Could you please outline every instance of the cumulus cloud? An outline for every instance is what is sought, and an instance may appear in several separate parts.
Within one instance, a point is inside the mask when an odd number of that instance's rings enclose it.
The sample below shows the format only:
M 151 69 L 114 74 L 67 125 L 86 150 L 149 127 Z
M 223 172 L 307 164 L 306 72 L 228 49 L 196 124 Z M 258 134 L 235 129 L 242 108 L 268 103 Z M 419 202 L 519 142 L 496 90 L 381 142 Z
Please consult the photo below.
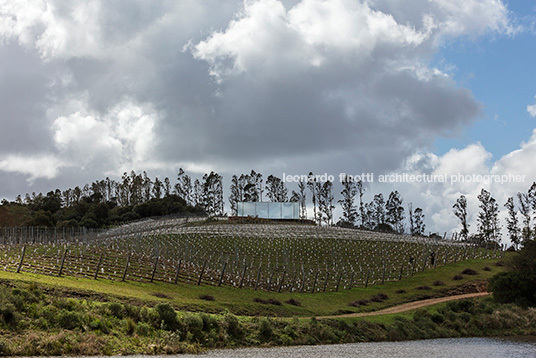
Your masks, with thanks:
M 39 154 L 30 156 L 26 156 L 13 154 L 0 159 L 0 170 L 11 173 L 22 174 L 26 175 L 30 183 L 39 178 L 51 179 L 57 176 L 60 172 L 60 170 L 64 165 L 61 159 L 51 154 Z
M 396 187 L 408 200 L 413 202 L 414 207 L 421 207 L 427 216 L 426 221 L 429 228 L 437 231 L 453 233 L 460 230 L 459 220 L 454 216 L 452 206 L 461 195 L 465 195 L 467 199 L 470 228 L 470 233 L 475 233 L 477 229 L 477 216 L 480 204 L 477 198 L 483 188 L 488 190 L 497 201 L 501 211 L 500 218 L 503 229 L 503 242 L 510 243 L 504 228 L 505 223 L 506 211 L 503 206 L 509 197 L 513 197 L 517 206 L 516 193 L 521 192 L 526 193 L 536 178 L 536 169 L 529 165 L 536 155 L 536 129 L 529 140 L 521 144 L 519 148 L 501 157 L 494 160 L 491 154 L 479 143 L 470 145 L 461 149 L 453 149 L 440 156 L 430 153 L 416 154 L 410 157 L 395 173 L 405 173 L 417 175 L 423 174 L 446 177 L 446 182 L 439 181 L 424 183 L 397 183 Z M 392 190 L 392 188 L 379 185 L 375 185 L 373 190 Z M 505 180 L 500 182 L 500 176 Z

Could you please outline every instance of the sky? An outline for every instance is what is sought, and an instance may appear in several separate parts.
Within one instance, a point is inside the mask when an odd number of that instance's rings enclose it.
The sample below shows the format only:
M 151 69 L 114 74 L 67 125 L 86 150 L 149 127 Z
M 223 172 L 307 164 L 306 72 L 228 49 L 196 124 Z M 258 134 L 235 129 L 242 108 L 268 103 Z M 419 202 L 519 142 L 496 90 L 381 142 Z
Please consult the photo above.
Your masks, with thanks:
M 424 209 L 428 231 L 451 232 L 460 229 L 451 207 L 461 194 L 468 198 L 472 232 L 476 229 L 477 196 L 482 188 L 489 189 L 502 207 L 508 196 L 527 190 L 536 178 L 536 106 L 535 35 L 536 6 L 529 1 L 471 0 L 417 0 L 409 2 L 394 0 L 218 0 L 120 1 L 0 0 L 0 198 L 14 199 L 18 194 L 64 189 L 108 177 L 119 178 L 124 171 L 147 171 L 150 176 L 174 178 L 180 166 L 195 177 L 214 169 L 228 181 L 231 175 L 255 170 L 266 175 L 325 173 L 330 175 L 372 173 L 377 180 L 367 185 L 366 201 L 378 192 L 400 191 L 406 202 Z M 380 174 L 446 175 L 448 183 L 378 183 Z M 461 175 L 523 175 L 523 181 L 492 183 L 481 180 L 459 183 L 449 179 Z

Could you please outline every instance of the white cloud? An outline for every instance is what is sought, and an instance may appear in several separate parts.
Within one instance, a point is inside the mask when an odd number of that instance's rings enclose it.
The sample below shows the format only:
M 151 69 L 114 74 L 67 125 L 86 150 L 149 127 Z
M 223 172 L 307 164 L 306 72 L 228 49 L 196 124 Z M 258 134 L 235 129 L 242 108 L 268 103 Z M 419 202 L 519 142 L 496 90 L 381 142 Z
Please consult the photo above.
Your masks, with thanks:
M 447 183 L 409 183 L 397 184 L 397 188 L 406 198 L 406 202 L 413 202 L 414 207 L 421 206 L 427 216 L 426 220 L 429 229 L 444 232 L 453 233 L 460 230 L 459 221 L 453 214 L 452 206 L 462 194 L 467 197 L 470 228 L 471 233 L 475 233 L 477 229 L 477 214 L 480 209 L 477 197 L 483 188 L 491 192 L 492 196 L 496 199 L 501 211 L 500 219 L 503 226 L 503 242 L 509 242 L 505 228 L 505 220 L 506 212 L 503 206 L 509 196 L 514 197 L 517 206 L 516 192 L 527 192 L 532 183 L 536 178 L 536 168 L 530 165 L 536 155 L 536 130 L 534 130 L 531 137 L 527 142 L 521 143 L 520 148 L 509 153 L 494 161 L 490 153 L 479 143 L 469 145 L 462 149 L 453 149 L 441 156 L 437 156 L 430 153 L 415 155 L 398 171 L 419 174 L 425 173 L 439 175 L 447 174 Z M 501 183 L 496 180 L 486 181 L 491 175 L 504 177 L 505 182 Z M 453 174 L 457 179 L 451 180 Z
M 25 155 L 17 155 L 15 154 L 6 156 L 0 159 L 0 170 L 12 173 L 22 174 L 28 176 L 28 181 L 31 182 L 39 178 L 51 179 L 55 177 L 60 173 L 60 169 L 65 166 L 65 165 L 61 159 L 51 154 Z
M 160 115 L 151 105 L 137 103 L 130 98 L 126 98 L 107 113 L 103 115 L 87 110 L 87 104 L 83 100 L 77 103 L 84 109 L 66 116 L 57 117 L 53 125 L 56 147 L 63 157 L 68 158 L 71 165 L 84 167 L 98 163 L 98 168 L 108 173 L 120 173 L 124 171 L 139 170 L 155 166 L 150 164 L 155 154 L 153 150 L 157 140 L 154 129 L 160 119 Z
M 527 110 L 532 117 L 536 117 L 536 104 L 532 105 L 528 105 L 527 107 Z

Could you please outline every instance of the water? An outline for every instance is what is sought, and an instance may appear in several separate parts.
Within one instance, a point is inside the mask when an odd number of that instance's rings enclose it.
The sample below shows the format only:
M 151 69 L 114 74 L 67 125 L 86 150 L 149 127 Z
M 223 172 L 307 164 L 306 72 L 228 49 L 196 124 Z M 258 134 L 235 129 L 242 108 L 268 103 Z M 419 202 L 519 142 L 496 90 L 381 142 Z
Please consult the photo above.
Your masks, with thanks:
M 356 343 L 352 344 L 264 348 L 253 348 L 229 350 L 214 350 L 202 355 L 185 355 L 177 356 L 181 358 L 233 358 L 237 357 L 258 358 L 275 357 L 279 358 L 302 357 L 315 358 L 348 357 L 427 357 L 439 358 L 454 357 L 473 358 L 536 357 L 536 337 L 523 337 L 519 338 L 469 338 L 441 339 L 399 342 Z

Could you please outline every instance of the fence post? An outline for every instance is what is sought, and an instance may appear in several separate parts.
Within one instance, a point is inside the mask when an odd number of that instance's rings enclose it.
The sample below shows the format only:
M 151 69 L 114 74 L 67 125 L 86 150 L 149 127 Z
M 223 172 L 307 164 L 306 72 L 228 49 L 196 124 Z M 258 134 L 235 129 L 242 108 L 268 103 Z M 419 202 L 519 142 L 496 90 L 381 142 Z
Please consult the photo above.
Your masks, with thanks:
M 101 254 L 98 262 L 94 276 L 95 281 L 97 279 L 100 268 L 101 265 L 103 260 L 103 255 L 105 254 Z
M 382 279 L 381 283 L 382 285 L 384 284 L 386 269 L 386 263 L 384 262 L 383 266 Z
M 260 280 L 261 270 L 261 266 L 259 266 L 257 277 L 255 285 L 255 292 L 258 288 L 259 280 Z
M 270 292 L 271 290 L 271 285 L 273 277 L 275 273 L 275 268 L 274 270 L 270 276 L 268 283 L 268 287 L 267 291 Z
M 370 274 L 370 270 L 371 269 L 367 270 L 367 272 L 365 284 L 365 288 L 368 287 L 368 283 Z
M 402 278 L 403 274 L 404 262 L 402 262 L 399 276 L 399 282 Z
M 244 281 L 247 268 L 247 265 L 244 265 L 244 269 L 242 275 L 239 286 L 239 288 L 242 288 L 243 287 L 243 283 Z
M 323 292 L 326 292 L 327 285 L 329 277 L 329 272 L 326 272 L 326 278 L 324 283 Z
M 342 271 L 339 275 L 336 286 L 336 290 L 334 291 L 338 292 L 339 287 L 341 279 L 342 279 Z
M 319 273 L 318 270 L 315 275 L 314 284 L 313 282 L 312 292 L 310 293 L 315 293 L 316 285 Z
M 150 282 L 152 283 L 154 279 L 157 269 L 159 261 L 159 255 L 158 255 L 155 260 L 155 261 L 151 277 Z
M 292 278 L 292 281 L 290 289 L 290 293 L 292 293 L 295 286 L 295 284 L 296 274 L 297 274 L 295 270 Z
M 63 272 L 64 264 L 68 251 L 68 249 L 65 249 L 64 253 L 62 257 L 60 269 L 58 275 L 60 277 L 61 277 Z
M 285 272 L 284 270 L 283 275 L 279 284 L 278 292 L 280 293 L 282 288 L 283 283 L 286 275 L 286 270 Z
M 204 273 L 206 267 L 207 261 L 208 260 L 205 260 L 201 271 L 199 277 L 197 285 L 200 285 L 202 280 L 202 277 Z
M 180 258 L 177 266 L 177 269 L 175 275 L 174 284 L 177 284 L 179 276 L 181 266 L 182 262 L 182 261 Z
M 19 273 L 20 273 L 21 269 L 22 269 L 23 261 L 25 256 L 26 246 L 24 245 L 22 250 L 21 257 L 18 267 L 16 272 Z
M 218 286 L 221 286 L 223 279 L 227 263 L 226 261 L 223 266 L 219 281 Z
M 352 271 L 351 277 L 350 279 L 349 288 L 347 289 L 351 290 L 352 288 L 354 276 L 354 272 Z
M 129 252 L 125 266 L 122 278 L 123 283 L 126 279 L 127 271 L 130 264 L 131 254 L 131 252 Z

